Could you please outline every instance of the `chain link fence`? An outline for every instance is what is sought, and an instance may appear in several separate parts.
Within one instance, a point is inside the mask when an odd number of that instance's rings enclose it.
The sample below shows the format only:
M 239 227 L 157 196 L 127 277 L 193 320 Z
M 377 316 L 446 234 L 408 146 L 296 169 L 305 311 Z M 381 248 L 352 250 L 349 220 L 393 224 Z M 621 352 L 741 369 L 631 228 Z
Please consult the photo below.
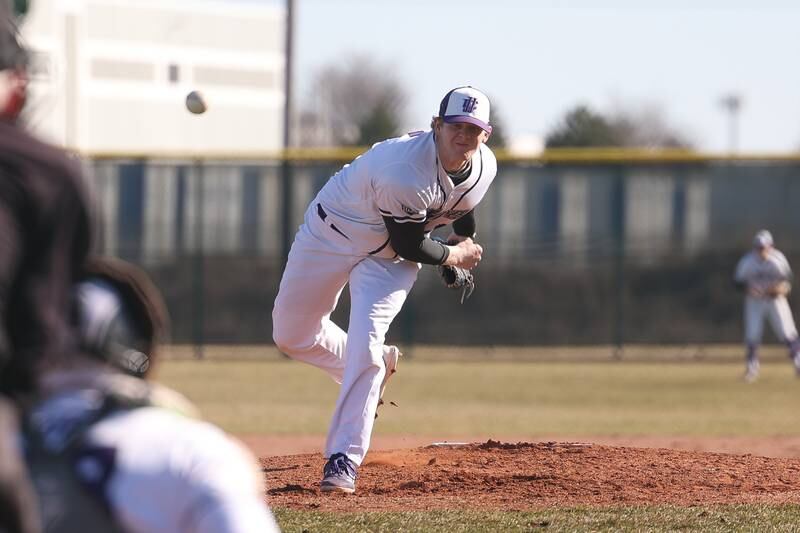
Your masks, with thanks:
M 501 159 L 496 180 L 477 211 L 478 239 L 485 248 L 484 260 L 475 272 L 477 288 L 472 298 L 460 306 L 456 295 L 442 287 L 432 268 L 425 267 L 407 302 L 390 331 L 391 342 L 460 345 L 531 345 L 659 343 L 737 343 L 741 336 L 741 297 L 731 286 L 732 271 L 758 229 L 769 228 L 792 265 L 800 261 L 800 158 L 625 157 L 617 157 Z M 172 316 L 174 343 L 271 344 L 271 311 L 285 255 L 309 201 L 344 160 L 296 157 L 261 161 L 161 160 L 110 158 L 85 160 L 100 221 L 96 244 L 98 251 L 129 259 L 147 269 L 164 292 Z M 333 319 L 347 326 L 347 290 Z

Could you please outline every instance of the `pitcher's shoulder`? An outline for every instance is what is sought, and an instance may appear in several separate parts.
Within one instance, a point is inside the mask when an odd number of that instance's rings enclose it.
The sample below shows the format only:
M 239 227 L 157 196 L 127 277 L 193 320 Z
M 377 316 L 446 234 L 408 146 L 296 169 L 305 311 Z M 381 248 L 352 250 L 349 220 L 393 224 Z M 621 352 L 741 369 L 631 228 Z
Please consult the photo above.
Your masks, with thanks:
M 396 151 L 400 152 L 418 150 L 433 147 L 433 135 L 431 130 L 419 130 L 410 132 L 398 137 L 391 138 L 373 145 L 371 150 L 390 151 Z
M 497 160 L 495 155 L 493 151 L 485 144 L 480 144 L 480 152 L 483 164 L 486 169 L 490 171 L 495 175 L 497 171 Z
M 491 148 L 484 143 L 480 145 L 480 149 L 482 156 L 486 159 L 491 159 L 496 165 L 496 157 L 494 153 Z
M 402 167 L 409 169 L 414 173 L 430 174 L 430 169 L 435 168 L 436 160 L 435 144 L 431 132 L 423 132 L 418 135 L 410 134 L 388 140 L 374 146 L 370 153 L 372 164 L 378 174 L 385 173 L 392 173 L 391 169 Z

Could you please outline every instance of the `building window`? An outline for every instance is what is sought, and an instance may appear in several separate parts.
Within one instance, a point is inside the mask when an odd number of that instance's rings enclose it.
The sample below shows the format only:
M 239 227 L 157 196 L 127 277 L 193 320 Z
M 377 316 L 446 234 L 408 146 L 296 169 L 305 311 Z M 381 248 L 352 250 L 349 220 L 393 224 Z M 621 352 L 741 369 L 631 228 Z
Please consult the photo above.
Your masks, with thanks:
M 174 64 L 170 64 L 168 68 L 168 78 L 171 83 L 177 83 L 179 80 L 179 69 L 178 65 Z

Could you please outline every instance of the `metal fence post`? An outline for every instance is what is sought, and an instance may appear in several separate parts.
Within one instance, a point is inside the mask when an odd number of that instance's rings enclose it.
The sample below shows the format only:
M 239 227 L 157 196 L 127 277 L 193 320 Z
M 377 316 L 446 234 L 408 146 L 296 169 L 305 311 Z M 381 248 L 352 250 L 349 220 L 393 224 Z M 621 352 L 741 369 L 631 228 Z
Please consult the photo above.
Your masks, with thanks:
M 626 222 L 625 211 L 626 207 L 625 194 L 625 171 L 623 166 L 619 166 L 613 182 L 611 203 L 613 240 L 614 244 L 614 282 L 615 302 L 613 336 L 613 342 L 614 348 L 613 355 L 614 359 L 622 359 L 625 333 L 624 325 L 625 317 L 624 309 L 625 269 L 625 226 Z
M 204 179 L 203 164 L 200 159 L 195 159 L 196 184 L 195 207 L 195 248 L 192 265 L 193 292 L 193 334 L 195 358 L 203 359 L 204 339 L 204 238 Z
M 293 202 L 294 192 L 291 167 L 285 154 L 281 166 L 282 213 L 281 224 L 281 267 L 281 272 L 286 265 L 294 234 L 292 225 L 294 216 Z

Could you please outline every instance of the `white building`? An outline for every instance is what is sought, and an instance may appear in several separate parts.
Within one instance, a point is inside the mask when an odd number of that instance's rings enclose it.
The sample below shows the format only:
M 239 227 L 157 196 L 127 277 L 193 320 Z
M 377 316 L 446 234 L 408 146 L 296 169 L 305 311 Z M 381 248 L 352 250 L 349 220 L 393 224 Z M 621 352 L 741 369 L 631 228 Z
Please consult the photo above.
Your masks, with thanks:
M 282 147 L 285 61 L 285 11 L 283 7 L 226 0 L 36 0 L 22 27 L 23 39 L 34 52 L 35 75 L 27 119 L 34 129 L 53 142 L 86 155 L 191 155 L 196 153 L 230 155 L 278 150 Z M 204 94 L 210 106 L 204 115 L 191 115 L 183 105 L 187 93 L 196 89 Z

